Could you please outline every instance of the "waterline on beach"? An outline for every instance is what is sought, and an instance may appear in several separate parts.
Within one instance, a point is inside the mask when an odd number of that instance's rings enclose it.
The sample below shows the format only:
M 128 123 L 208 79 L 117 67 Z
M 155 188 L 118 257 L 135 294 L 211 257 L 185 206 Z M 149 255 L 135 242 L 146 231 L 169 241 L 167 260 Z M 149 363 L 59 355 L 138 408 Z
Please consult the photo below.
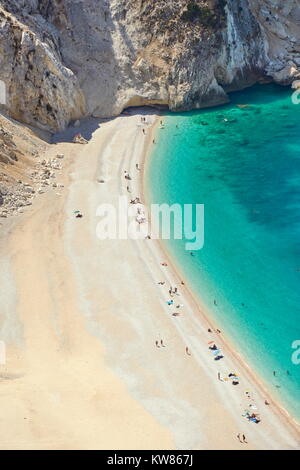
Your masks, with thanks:
M 272 86 L 258 87 L 232 95 L 232 104 L 218 108 L 196 112 L 165 116 L 165 129 L 157 129 L 157 143 L 149 160 L 146 183 L 150 201 L 157 203 L 205 203 L 206 218 L 205 243 L 203 250 L 193 257 L 184 248 L 182 242 L 177 240 L 166 242 L 165 246 L 184 274 L 195 293 L 230 337 L 248 363 L 259 373 L 264 382 L 268 383 L 273 395 L 279 398 L 294 416 L 299 417 L 298 395 L 300 380 L 300 367 L 292 362 L 292 343 L 300 338 L 299 319 L 300 296 L 299 291 L 299 227 L 297 216 L 300 207 L 297 189 L 299 184 L 300 126 L 300 108 L 292 104 L 290 90 Z

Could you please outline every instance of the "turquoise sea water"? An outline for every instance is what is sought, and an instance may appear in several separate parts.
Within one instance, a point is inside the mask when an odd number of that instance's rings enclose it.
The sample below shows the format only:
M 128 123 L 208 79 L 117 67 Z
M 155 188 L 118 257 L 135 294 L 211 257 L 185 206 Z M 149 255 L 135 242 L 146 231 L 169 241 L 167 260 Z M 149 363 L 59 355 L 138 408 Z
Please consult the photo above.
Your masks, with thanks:
M 295 417 L 300 418 L 300 366 L 292 363 L 292 342 L 300 339 L 300 107 L 291 103 L 291 90 L 274 85 L 264 85 L 251 88 L 231 95 L 231 104 L 215 108 L 187 113 L 169 114 L 164 117 L 165 129 L 157 129 L 157 142 L 148 161 L 146 180 L 148 202 L 179 204 L 200 203 L 205 205 L 205 246 L 193 256 L 185 249 L 185 240 L 172 240 L 164 242 L 167 248 L 196 295 L 204 302 L 216 322 L 232 340 L 247 361 L 268 385 L 272 392 Z M 251 105 L 241 109 L 238 105 Z

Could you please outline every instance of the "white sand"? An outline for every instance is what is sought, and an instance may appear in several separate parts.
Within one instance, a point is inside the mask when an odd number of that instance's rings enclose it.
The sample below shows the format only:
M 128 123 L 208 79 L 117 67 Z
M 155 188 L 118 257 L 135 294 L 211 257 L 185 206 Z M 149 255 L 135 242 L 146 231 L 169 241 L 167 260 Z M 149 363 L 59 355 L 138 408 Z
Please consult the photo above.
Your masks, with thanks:
M 143 136 L 139 115 L 116 119 L 101 125 L 88 145 L 58 144 L 51 149 L 53 154 L 64 152 L 67 157 L 62 178 L 67 188 L 43 195 L 1 238 L 0 255 L 9 276 L 0 297 L 0 311 L 3 319 L 0 339 L 8 341 L 7 364 L 0 367 L 0 397 L 1 401 L 0 448 L 95 449 L 294 449 L 300 447 L 299 429 L 279 411 L 275 403 L 268 407 L 264 405 L 265 396 L 257 383 L 219 335 L 207 333 L 209 324 L 187 291 L 182 289 L 172 266 L 162 267 L 160 263 L 166 260 L 158 242 L 153 240 L 99 240 L 96 236 L 96 208 L 103 202 L 117 204 L 119 196 L 127 194 L 126 185 L 130 185 L 132 197 L 141 196 L 142 173 L 135 169 L 136 162 L 143 166 L 146 147 L 152 139 L 151 126 L 147 127 L 147 136 Z M 251 391 L 263 421 L 257 425 L 249 422 L 241 416 L 250 403 L 244 393 Z M 179 288 L 182 317 L 172 317 L 173 309 L 166 304 L 170 284 Z M 222 349 L 226 358 L 216 364 L 208 348 L 208 342 L 213 338 Z M 223 375 L 236 371 L 242 379 L 238 387 L 217 379 L 218 371 Z M 237 433 L 245 433 L 249 445 L 238 443 Z M 73 210 L 81 210 L 84 216 L 81 220 L 74 217 Z M 129 171 L 134 180 L 129 182 L 124 179 L 124 170 Z M 164 340 L 165 348 L 156 348 L 155 340 Z M 185 353 L 186 345 L 191 350 L 191 357 Z M 154 123 L 155 117 L 148 115 L 147 120 Z M 160 287 L 157 282 L 166 280 L 166 284 Z

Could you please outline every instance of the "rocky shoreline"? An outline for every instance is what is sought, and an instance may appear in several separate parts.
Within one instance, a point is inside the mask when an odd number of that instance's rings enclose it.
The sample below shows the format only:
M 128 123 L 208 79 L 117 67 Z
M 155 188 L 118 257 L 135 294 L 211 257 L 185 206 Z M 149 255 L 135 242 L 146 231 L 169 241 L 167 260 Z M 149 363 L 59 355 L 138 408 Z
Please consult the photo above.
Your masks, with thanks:
M 26 207 L 32 205 L 33 200 L 38 194 L 42 194 L 51 188 L 56 189 L 60 189 L 64 186 L 58 183 L 58 176 L 62 169 L 63 154 L 58 154 L 50 159 L 47 154 L 50 148 L 49 144 L 41 139 L 26 127 L 3 116 L 0 116 L 0 218 L 6 218 L 23 212 Z
M 25 207 L 32 205 L 33 199 L 39 194 L 45 193 L 49 188 L 60 189 L 65 185 L 57 183 L 56 179 L 58 170 L 62 170 L 62 167 L 58 159 L 64 158 L 63 154 L 60 154 L 55 158 L 47 160 L 44 159 L 36 164 L 35 169 L 30 175 L 31 183 L 25 183 L 20 180 L 16 181 L 4 173 L 0 173 L 0 217 L 4 218 L 17 213 L 22 213 Z

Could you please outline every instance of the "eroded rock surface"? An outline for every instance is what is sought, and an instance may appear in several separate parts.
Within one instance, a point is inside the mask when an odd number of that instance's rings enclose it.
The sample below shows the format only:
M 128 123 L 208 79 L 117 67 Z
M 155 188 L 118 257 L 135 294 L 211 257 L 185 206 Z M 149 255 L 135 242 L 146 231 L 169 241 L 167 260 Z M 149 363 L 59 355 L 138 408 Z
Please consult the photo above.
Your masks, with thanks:
M 227 92 L 250 84 L 263 77 L 267 77 L 287 86 L 299 77 L 300 59 L 300 2 L 296 0 L 160 0 L 0 0 L 0 77 L 7 85 L 7 104 L 12 116 L 22 121 L 52 130 L 62 129 L 71 121 L 85 115 L 106 117 L 119 114 L 126 106 L 156 103 L 168 105 L 172 110 L 186 110 L 224 102 L 228 99 Z
M 37 195 L 45 192 L 54 188 L 54 190 L 62 188 L 57 179 L 63 164 L 64 155 L 60 154 L 56 155 L 53 151 L 53 156 L 49 157 L 49 153 L 50 145 L 40 138 L 29 129 L 16 121 L 12 120 L 0 115 L 0 222 L 9 216 L 18 214 L 23 212 L 26 206 L 30 206 Z

